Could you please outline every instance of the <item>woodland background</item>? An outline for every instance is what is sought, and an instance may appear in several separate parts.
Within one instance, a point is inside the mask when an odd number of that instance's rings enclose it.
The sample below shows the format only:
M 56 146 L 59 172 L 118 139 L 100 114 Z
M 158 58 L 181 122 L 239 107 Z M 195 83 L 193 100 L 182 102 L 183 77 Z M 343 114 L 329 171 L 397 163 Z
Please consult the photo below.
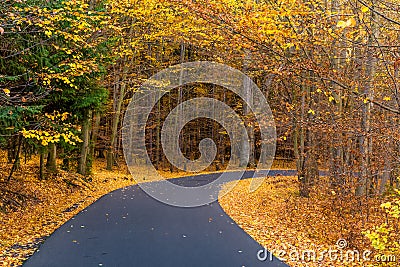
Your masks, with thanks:
M 18 173 L 30 159 L 35 159 L 30 174 L 45 184 L 61 173 L 78 173 L 85 183 L 91 183 L 95 161 L 104 158 L 105 168 L 111 171 L 124 165 L 121 143 L 121 126 L 125 110 L 132 96 L 146 79 L 166 67 L 184 62 L 205 60 L 223 63 L 238 69 L 250 76 L 263 92 L 273 112 L 277 129 L 277 161 L 297 170 L 296 191 L 300 200 L 328 192 L 333 199 L 332 209 L 339 209 L 337 203 L 349 203 L 361 208 L 351 210 L 350 215 L 366 216 L 362 207 L 382 202 L 383 219 L 364 231 L 373 247 L 382 252 L 399 253 L 400 181 L 400 97 L 399 93 L 400 43 L 400 2 L 396 0 L 315 0 L 305 1 L 283 0 L 226 0 L 204 1 L 164 0 L 70 0 L 3 0 L 0 4 L 0 187 L 1 213 L 6 214 L 20 207 L 26 196 L 9 187 L 13 180 L 21 181 Z M 201 96 L 209 96 L 225 102 L 240 115 L 249 131 L 251 156 L 248 168 L 256 166 L 260 147 L 258 127 L 247 107 L 240 98 L 225 89 L 209 85 L 192 85 L 179 88 L 164 96 L 154 109 L 146 129 L 147 147 L 153 164 L 161 171 L 173 173 L 177 172 L 164 156 L 160 142 L 160 124 L 174 107 L 183 101 Z M 223 170 L 230 158 L 241 165 L 241 148 L 231 154 L 229 138 L 219 124 L 200 119 L 187 125 L 181 133 L 181 149 L 186 157 L 192 159 L 199 157 L 198 144 L 204 137 L 212 137 L 218 145 L 217 157 L 207 171 Z M 327 170 L 328 177 L 320 177 L 318 170 Z

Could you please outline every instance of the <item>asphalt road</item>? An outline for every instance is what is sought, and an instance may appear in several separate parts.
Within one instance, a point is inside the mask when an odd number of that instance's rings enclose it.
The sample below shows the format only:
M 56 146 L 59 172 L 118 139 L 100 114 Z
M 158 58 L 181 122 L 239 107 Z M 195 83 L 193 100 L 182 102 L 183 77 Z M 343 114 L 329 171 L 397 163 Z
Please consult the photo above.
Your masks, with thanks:
M 58 229 L 41 245 L 39 250 L 25 262 L 24 267 L 59 267 L 66 266 L 70 267 L 125 266 L 152 267 L 221 266 L 220 267 L 288 266 L 275 258 L 262 261 L 257 258 L 257 252 L 263 248 L 237 225 L 222 209 L 217 201 L 200 207 L 190 208 L 173 207 L 160 202 L 147 195 L 139 186 L 133 185 L 107 194 L 78 214 Z M 173 180 L 174 183 L 186 186 L 193 186 L 207 183 L 217 178 L 218 174 L 211 174 L 182 178 Z M 268 175 L 294 175 L 293 171 L 272 170 Z M 249 177 L 253 172 L 246 172 L 242 178 Z

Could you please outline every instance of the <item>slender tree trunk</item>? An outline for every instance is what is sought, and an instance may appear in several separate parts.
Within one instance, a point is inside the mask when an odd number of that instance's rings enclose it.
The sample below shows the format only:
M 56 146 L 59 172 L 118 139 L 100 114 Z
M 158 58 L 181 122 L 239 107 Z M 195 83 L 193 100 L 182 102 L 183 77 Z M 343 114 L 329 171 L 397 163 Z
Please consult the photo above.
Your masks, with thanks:
M 295 117 L 293 117 L 293 143 L 294 155 L 296 163 L 296 169 L 299 174 L 300 168 L 300 160 L 299 141 L 299 127 Z
M 14 159 L 16 158 L 17 150 L 18 150 L 19 138 L 18 136 L 11 136 L 8 140 L 8 144 L 7 155 L 8 163 L 13 163 Z
M 14 156 L 14 160 L 13 165 L 9 174 L 7 181 L 10 181 L 12 176 L 14 172 L 14 171 L 18 169 L 20 164 L 20 153 L 21 147 L 23 142 L 22 137 L 20 134 L 18 137 L 18 145 Z
M 366 99 L 362 105 L 361 132 L 361 136 L 359 140 L 360 145 L 359 146 L 361 158 L 361 174 L 358 180 L 358 185 L 356 189 L 356 195 L 369 195 L 367 190 L 370 182 L 370 156 L 372 152 L 372 146 L 370 136 L 370 127 L 371 111 L 372 103 L 368 100 L 373 99 L 373 83 L 376 70 L 376 65 L 377 61 L 374 55 L 373 43 L 377 35 L 376 14 L 371 10 L 370 18 L 371 22 L 371 32 L 368 38 L 367 59 L 365 69 L 365 77 L 363 95 Z
M 82 125 L 82 141 L 81 147 L 80 158 L 78 164 L 78 173 L 85 175 L 88 173 L 87 165 L 87 161 L 90 147 L 90 129 L 91 123 L 92 111 L 88 110 L 84 116 L 84 119 Z
M 109 146 L 107 150 L 107 170 L 112 170 L 115 162 L 115 154 L 116 146 L 118 138 L 118 129 L 120 122 L 121 115 L 123 102 L 127 88 L 127 80 L 128 76 L 129 66 L 132 66 L 135 59 L 136 58 L 132 56 L 130 60 L 126 55 L 114 69 L 114 74 L 115 78 L 113 92 L 113 115 L 111 121 L 111 128 L 110 141 Z M 132 23 L 129 32 L 129 36 L 134 36 L 135 31 L 134 27 L 134 23 Z
M 379 194 L 383 194 L 385 190 L 387 184 L 390 179 L 391 171 L 391 164 L 390 160 L 386 160 L 384 166 L 384 170 L 382 176 L 379 190 Z
M 298 179 L 300 183 L 300 187 L 299 189 L 301 197 L 308 197 L 309 195 L 310 188 L 318 177 L 319 175 L 318 170 L 317 157 L 315 149 L 315 137 L 313 133 L 310 128 L 312 125 L 311 123 L 314 121 L 313 116 L 314 118 L 313 112 L 306 112 L 306 110 L 313 110 L 311 94 L 314 89 L 314 86 L 306 84 L 302 86 L 301 107 L 301 120 L 300 137 L 299 135 L 300 143 L 300 149 L 298 167 Z M 309 80 L 313 81 L 315 79 L 313 71 L 310 71 L 307 73 Z
M 95 158 L 95 151 L 100 124 L 101 120 L 101 116 L 99 111 L 96 111 L 93 118 L 94 122 L 93 121 L 92 133 L 91 138 L 89 155 L 90 167 L 92 166 L 92 163 Z
M 306 95 L 304 89 L 300 92 L 302 93 L 301 98 L 301 117 L 300 121 L 299 142 L 299 149 L 297 165 L 298 179 L 300 183 L 300 189 L 299 187 L 300 195 L 304 197 L 308 197 L 309 193 L 306 176 L 305 163 L 306 158 L 305 155 L 305 121 L 305 109 Z
M 57 147 L 55 143 L 49 143 L 48 150 L 49 148 L 49 150 L 46 167 L 48 171 L 52 172 L 56 172 L 57 170 L 57 165 L 56 161 L 57 155 Z
M 174 130 L 174 134 L 179 134 L 178 126 L 182 124 L 182 116 L 183 116 L 181 107 L 178 106 L 183 102 L 183 91 L 181 85 L 183 85 L 183 77 L 184 73 L 182 67 L 180 71 L 179 82 L 178 94 L 177 105 L 177 115 L 175 119 L 175 123 L 176 127 Z M 182 42 L 180 46 L 180 64 L 184 63 L 185 59 L 186 51 L 186 47 L 184 42 Z M 177 148 L 175 142 L 170 141 L 172 144 L 174 152 L 175 151 L 180 150 L 180 145 L 179 143 Z M 171 169 L 171 171 L 175 169 L 173 165 L 171 164 L 170 163 Z M 184 137 L 180 133 L 179 138 L 180 138 Z M 179 165 L 182 166 L 184 162 L 180 163 Z M 178 161 L 174 158 L 174 162 Z M 172 138 L 171 141 L 174 137 L 170 137 Z M 178 142 L 181 143 L 183 142 Z
M 127 75 L 123 75 L 125 78 L 124 78 L 119 82 L 123 83 L 121 85 L 117 85 L 117 88 L 119 88 L 119 93 L 116 93 L 116 100 L 115 98 L 116 104 L 116 108 L 113 115 L 112 120 L 111 132 L 110 139 L 110 144 L 107 153 L 107 170 L 112 170 L 115 160 L 115 148 L 118 135 L 118 128 L 120 121 L 122 106 L 123 101 L 125 94 L 126 86 L 126 82 L 125 77 Z
M 155 165 L 158 170 L 160 167 L 160 156 L 162 152 L 161 149 L 161 108 L 161 101 L 158 101 L 157 105 L 157 109 L 156 132 L 156 136 L 155 161 Z M 158 96 L 157 96 L 158 98 L 160 97 Z
M 240 167 L 245 167 L 246 165 L 250 167 L 255 167 L 254 146 L 254 131 L 253 126 L 249 117 L 251 114 L 250 105 L 252 105 L 253 97 L 250 78 L 245 77 L 243 81 L 243 90 L 245 97 L 246 102 L 243 106 L 243 110 L 245 126 L 247 130 L 248 135 L 248 139 L 244 136 L 242 136 L 242 142 L 240 152 Z M 243 65 L 243 72 L 246 73 L 250 63 L 250 52 L 246 51 L 245 57 Z M 248 156 L 248 163 L 247 160 L 247 154 Z
M 39 166 L 39 178 L 40 180 L 44 180 L 46 178 L 45 175 L 45 156 L 47 152 L 45 147 L 41 147 L 39 150 L 40 155 Z

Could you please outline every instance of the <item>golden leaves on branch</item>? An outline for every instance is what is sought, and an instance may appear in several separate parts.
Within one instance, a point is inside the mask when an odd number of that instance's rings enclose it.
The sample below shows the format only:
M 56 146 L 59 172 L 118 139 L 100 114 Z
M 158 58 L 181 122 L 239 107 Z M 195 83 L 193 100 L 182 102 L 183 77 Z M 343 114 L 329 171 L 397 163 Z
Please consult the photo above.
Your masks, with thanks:
M 80 143 L 83 141 L 73 131 L 74 125 L 65 122 L 70 114 L 66 112 L 62 113 L 56 111 L 51 114 L 46 113 L 45 116 L 48 120 L 48 127 L 44 129 L 37 129 L 27 130 L 24 128 L 21 132 L 24 138 L 34 140 L 41 145 L 46 147 L 50 143 L 58 143 L 62 140 L 66 143 L 74 146 L 78 143 Z
M 105 38 L 98 34 L 102 29 L 104 22 L 107 22 L 107 17 L 103 11 L 91 11 L 85 0 L 74 0 L 72 1 L 62 1 L 58 6 L 38 6 L 23 4 L 9 7 L 8 17 L 14 21 L 14 25 L 11 31 L 18 29 L 24 28 L 27 33 L 34 32 L 31 36 L 38 42 L 44 42 L 50 45 L 52 49 L 47 49 L 50 55 L 58 54 L 59 61 L 51 67 L 43 66 L 37 71 L 36 75 L 41 86 L 57 90 L 61 83 L 76 89 L 78 88 L 74 81 L 74 77 L 80 77 L 98 72 L 100 63 L 95 60 L 97 47 L 103 42 Z M 0 26 L 7 21 L 4 18 L 0 20 Z M 4 29 L 0 28 L 0 34 L 4 33 Z

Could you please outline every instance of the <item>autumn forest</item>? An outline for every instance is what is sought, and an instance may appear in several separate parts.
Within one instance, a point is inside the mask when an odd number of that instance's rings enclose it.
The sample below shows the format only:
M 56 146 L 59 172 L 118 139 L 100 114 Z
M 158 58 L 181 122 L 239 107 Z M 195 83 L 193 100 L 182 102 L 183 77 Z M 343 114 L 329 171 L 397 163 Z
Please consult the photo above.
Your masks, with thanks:
M 193 174 L 186 165 L 182 169 L 173 165 L 163 149 L 162 124 L 180 103 L 201 97 L 212 98 L 223 102 L 236 113 L 247 130 L 248 143 L 234 143 L 221 123 L 205 118 L 192 119 L 179 132 L 179 149 L 188 160 L 199 159 L 203 153 L 199 150 L 203 138 L 211 138 L 215 143 L 216 154 L 208 167 L 195 173 L 223 172 L 230 162 L 251 171 L 260 164 L 263 146 L 261 129 L 263 124 L 251 110 L 250 104 L 259 98 L 244 99 L 222 86 L 211 84 L 185 84 L 164 94 L 151 109 L 145 125 L 145 140 L 148 160 L 135 170 L 144 175 L 132 178 L 127 166 L 124 153 L 124 119 L 130 102 L 146 80 L 168 67 L 189 62 L 203 61 L 220 63 L 241 71 L 253 81 L 267 101 L 276 127 L 276 146 L 271 169 L 277 173 L 269 176 L 255 192 L 248 192 L 249 180 L 241 180 L 232 190 L 219 197 L 219 202 L 225 212 L 249 235 L 268 250 L 290 249 L 305 250 L 326 248 L 344 240 L 348 249 L 360 251 L 370 249 L 373 260 L 342 261 L 332 260 L 325 262 L 285 259 L 290 266 L 399 266 L 400 256 L 400 1 L 393 0 L 125 0 L 1 0 L 0 7 L 0 261 L 4 266 L 20 266 L 52 232 L 100 197 L 116 189 L 159 179 L 149 175 L 147 168 L 152 165 L 165 179 Z M 289 175 L 283 174 L 285 170 L 294 172 Z

